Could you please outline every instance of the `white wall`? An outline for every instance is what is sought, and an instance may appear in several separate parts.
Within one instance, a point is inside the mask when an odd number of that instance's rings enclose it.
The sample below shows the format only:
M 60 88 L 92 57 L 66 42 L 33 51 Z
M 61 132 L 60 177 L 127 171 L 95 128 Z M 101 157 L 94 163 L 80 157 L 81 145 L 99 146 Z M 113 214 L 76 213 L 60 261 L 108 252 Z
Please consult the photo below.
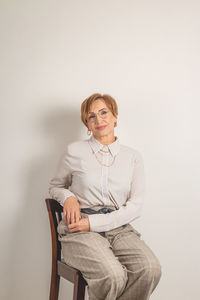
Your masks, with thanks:
M 194 0 L 176 1 L 85 0 L 61 1 L 34 0 L 1 1 L 1 70 L 2 74 L 1 103 L 1 230 L 1 293 L 0 298 L 6 300 L 41 300 L 48 299 L 51 264 L 51 243 L 48 217 L 44 200 L 48 195 L 48 183 L 55 170 L 56 163 L 66 143 L 74 140 L 87 138 L 87 131 L 80 119 L 80 105 L 85 98 L 95 92 L 108 93 L 115 97 L 119 107 L 118 126 L 115 133 L 122 143 L 136 148 L 143 154 L 146 172 L 147 184 L 146 198 L 142 218 L 133 224 L 142 233 L 142 237 L 158 257 L 163 267 L 163 274 L 158 287 L 152 295 L 151 300 L 179 300 L 198 299 L 200 270 L 199 261 L 200 246 L 199 239 L 199 185 L 200 167 L 199 112 L 200 26 L 199 15 L 200 3 Z M 60 300 L 66 299 L 66 293 L 72 295 L 72 284 L 61 280 Z

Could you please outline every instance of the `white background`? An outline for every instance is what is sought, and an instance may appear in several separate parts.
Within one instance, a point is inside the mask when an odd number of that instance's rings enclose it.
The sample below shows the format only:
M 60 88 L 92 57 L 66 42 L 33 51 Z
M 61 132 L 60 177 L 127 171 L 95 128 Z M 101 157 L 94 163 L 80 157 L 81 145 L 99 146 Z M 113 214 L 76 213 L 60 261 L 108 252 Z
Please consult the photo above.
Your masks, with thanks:
M 87 130 L 80 119 L 80 107 L 83 100 L 94 92 L 111 94 L 116 100 L 119 108 L 118 125 L 115 132 L 121 143 L 135 148 L 143 154 L 147 181 L 145 204 L 142 217 L 132 224 L 142 233 L 142 237 L 159 259 L 162 266 L 162 277 L 158 286 L 152 295 L 151 300 L 186 300 L 199 298 L 199 289 L 200 267 L 199 263 L 200 243 L 199 205 L 200 195 L 199 189 L 200 167 L 199 113 L 200 39 L 200 1 L 189 0 L 171 1 L 90 0 L 56 1 L 32 0 L 0 1 L 1 19 L 1 127 L 1 216 L 0 299 L 5 300 L 48 300 L 51 266 L 51 242 L 48 216 L 45 204 L 49 180 L 53 176 L 58 159 L 67 142 L 87 138 Z M 59 300 L 72 299 L 72 284 L 61 279 Z

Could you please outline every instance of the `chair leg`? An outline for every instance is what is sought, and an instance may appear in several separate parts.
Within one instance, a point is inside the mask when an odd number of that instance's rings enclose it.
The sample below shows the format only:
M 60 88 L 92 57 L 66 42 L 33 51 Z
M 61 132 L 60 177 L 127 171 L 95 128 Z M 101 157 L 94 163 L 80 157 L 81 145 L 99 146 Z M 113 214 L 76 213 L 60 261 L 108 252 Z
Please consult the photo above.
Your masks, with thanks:
M 85 283 L 81 275 L 79 274 L 78 273 L 75 277 L 74 281 L 74 285 L 73 300 L 84 300 L 85 298 Z
M 52 273 L 51 279 L 50 294 L 49 300 L 58 300 L 59 291 L 60 277 L 59 275 L 55 274 Z

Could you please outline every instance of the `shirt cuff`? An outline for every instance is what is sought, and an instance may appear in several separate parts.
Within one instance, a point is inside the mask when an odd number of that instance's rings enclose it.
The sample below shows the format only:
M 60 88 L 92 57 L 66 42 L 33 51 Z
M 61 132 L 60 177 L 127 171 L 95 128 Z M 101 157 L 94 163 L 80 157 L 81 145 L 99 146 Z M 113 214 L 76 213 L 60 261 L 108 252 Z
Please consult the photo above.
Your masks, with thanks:
M 72 196 L 76 198 L 76 197 L 70 190 L 62 188 L 54 188 L 53 190 L 52 188 L 51 194 L 50 192 L 51 197 L 57 201 L 63 206 L 64 206 L 64 204 L 67 199 L 68 198 Z
M 110 230 L 110 223 L 112 223 L 115 221 L 112 218 L 111 213 L 107 214 L 92 214 L 88 215 L 88 217 L 90 225 L 90 231 L 98 232 L 102 232 Z M 114 227 L 118 227 L 116 226 L 118 225 L 114 224 L 113 223 Z

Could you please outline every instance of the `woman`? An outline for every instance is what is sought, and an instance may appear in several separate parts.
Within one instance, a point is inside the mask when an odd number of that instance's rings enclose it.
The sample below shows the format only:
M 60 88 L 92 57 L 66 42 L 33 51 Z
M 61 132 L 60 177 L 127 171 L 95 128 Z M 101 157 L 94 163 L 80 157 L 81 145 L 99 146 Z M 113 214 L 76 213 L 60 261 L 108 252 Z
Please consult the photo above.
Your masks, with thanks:
M 144 197 L 145 183 L 143 160 L 139 151 L 120 143 L 118 137 L 114 135 L 114 129 L 117 125 L 118 108 L 115 100 L 109 95 L 95 93 L 83 101 L 81 108 L 81 118 L 84 124 L 88 129 L 88 134 L 92 133 L 90 138 L 68 144 L 61 158 L 55 175 L 50 182 L 49 191 L 51 196 L 63 205 L 63 217 L 57 228 L 62 249 L 63 257 L 66 263 L 75 268 L 80 270 L 88 284 L 89 300 L 147 300 L 159 282 L 161 275 L 161 265 L 152 251 L 141 238 L 141 234 L 136 230 L 129 223 L 140 217 Z

